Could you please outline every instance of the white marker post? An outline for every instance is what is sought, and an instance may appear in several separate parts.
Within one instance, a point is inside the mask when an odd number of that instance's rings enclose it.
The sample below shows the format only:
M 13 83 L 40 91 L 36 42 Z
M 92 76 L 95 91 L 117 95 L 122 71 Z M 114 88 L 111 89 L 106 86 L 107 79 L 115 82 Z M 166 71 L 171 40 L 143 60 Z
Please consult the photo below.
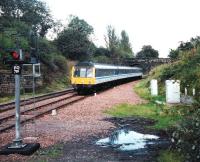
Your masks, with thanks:
M 194 97 L 196 93 L 194 87 L 193 90 L 193 95 Z
M 187 96 L 188 92 L 186 87 L 185 90 L 185 96 Z
M 158 94 L 158 87 L 157 80 L 153 79 L 154 80 L 151 80 L 150 84 L 151 92 L 152 97 L 153 96 L 157 96 Z
M 166 80 L 166 102 L 169 103 L 173 104 L 176 103 L 180 103 L 180 81 L 178 80 Z

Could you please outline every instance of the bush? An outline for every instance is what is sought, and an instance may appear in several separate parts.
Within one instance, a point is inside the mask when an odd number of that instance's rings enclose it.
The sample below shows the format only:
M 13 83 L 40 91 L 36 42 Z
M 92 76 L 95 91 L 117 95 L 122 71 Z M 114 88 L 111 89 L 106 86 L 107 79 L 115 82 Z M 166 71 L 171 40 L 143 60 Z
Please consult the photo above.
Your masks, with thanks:
M 185 157 L 189 162 L 195 162 L 200 161 L 200 109 L 199 107 L 200 99 L 199 95 L 196 95 L 196 101 L 194 105 L 190 108 L 188 107 L 184 109 L 178 110 L 178 112 L 180 112 L 184 118 L 175 128 L 175 130 L 172 135 L 172 142 L 174 142 L 174 144 L 175 148 L 179 150 Z M 189 87 L 189 89 L 195 88 L 197 93 L 200 92 L 200 78 L 199 80 L 200 72 L 199 66 L 200 58 L 200 49 L 197 49 L 197 50 L 196 54 L 191 51 L 187 51 L 182 54 L 179 60 L 169 65 L 163 66 L 160 70 L 158 69 L 154 69 L 151 73 L 151 78 L 157 78 L 160 85 L 164 85 L 165 80 L 170 79 L 175 79 L 181 80 L 181 91 L 183 92 L 185 87 Z M 172 110 L 170 109 L 168 110 L 164 110 L 168 112 Z
M 98 63 L 111 63 L 108 61 L 110 61 L 108 57 L 106 56 L 97 56 L 95 57 L 94 57 L 92 61 Z
M 66 73 L 67 69 L 67 62 L 64 56 L 60 55 L 54 55 L 54 64 L 58 67 L 59 67 L 60 70 Z
M 180 80 L 181 82 L 181 91 L 184 92 L 184 88 L 187 87 L 188 87 L 189 96 L 190 95 L 192 95 L 192 89 L 195 88 L 197 93 L 200 92 L 200 70 L 199 66 L 200 58 L 200 47 L 198 48 L 197 49 L 195 54 L 193 51 L 187 51 L 183 53 L 185 54 L 181 54 L 182 57 L 177 61 L 167 65 L 162 65 L 157 67 L 150 72 L 150 76 L 149 79 L 158 79 L 158 81 L 159 87 L 163 87 L 160 89 L 163 89 L 165 82 L 165 80 L 169 79 Z M 195 99 L 199 102 L 200 102 L 200 98 L 197 94 Z
M 150 72 L 150 77 L 148 78 L 149 82 L 152 79 L 158 79 L 159 87 L 163 87 L 161 88 L 164 89 L 165 80 L 169 79 L 180 80 L 181 82 L 181 91 L 183 92 L 185 87 L 187 87 L 189 91 L 188 91 L 190 96 L 192 94 L 192 90 L 194 87 L 196 91 L 195 102 L 191 107 L 187 107 L 181 106 L 183 108 L 173 109 L 165 109 L 165 107 L 161 109 L 162 113 L 169 114 L 175 114 L 173 115 L 179 114 L 184 118 L 180 123 L 176 125 L 175 130 L 172 135 L 172 142 L 174 142 L 175 148 L 179 150 L 185 157 L 189 162 L 193 162 L 200 161 L 200 95 L 199 97 L 200 89 L 200 70 L 199 66 L 200 60 L 200 44 L 195 47 L 196 48 L 188 49 L 183 51 L 179 51 L 178 56 L 179 54 L 179 60 L 168 65 L 164 65 L 157 67 Z
M 181 152 L 184 153 L 186 159 L 191 162 L 195 162 L 200 161 L 200 109 L 198 109 L 195 113 L 186 118 L 176 127 L 176 131 L 173 132 L 172 137 L 172 142 L 174 142 L 174 146 Z

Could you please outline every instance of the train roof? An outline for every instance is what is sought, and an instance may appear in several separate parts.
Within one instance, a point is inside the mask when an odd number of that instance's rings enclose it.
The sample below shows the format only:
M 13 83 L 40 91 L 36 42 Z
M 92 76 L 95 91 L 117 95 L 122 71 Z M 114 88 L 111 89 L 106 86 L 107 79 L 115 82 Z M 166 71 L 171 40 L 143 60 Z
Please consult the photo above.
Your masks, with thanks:
M 104 64 L 89 62 L 80 62 L 74 66 L 83 66 L 81 67 L 85 66 L 89 66 L 94 67 L 98 69 L 142 69 L 138 67 L 123 66 L 114 65 Z

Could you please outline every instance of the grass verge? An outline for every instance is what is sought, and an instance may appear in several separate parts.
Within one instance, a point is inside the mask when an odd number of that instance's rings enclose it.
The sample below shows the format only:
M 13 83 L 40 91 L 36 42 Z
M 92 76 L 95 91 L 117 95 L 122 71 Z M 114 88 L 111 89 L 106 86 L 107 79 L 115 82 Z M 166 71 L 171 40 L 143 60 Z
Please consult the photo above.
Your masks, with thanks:
M 155 120 L 157 121 L 155 125 L 151 126 L 151 128 L 156 129 L 166 129 L 171 127 L 176 124 L 179 119 L 180 121 L 180 116 L 179 116 L 172 114 L 170 115 L 162 112 L 160 106 L 156 106 L 156 104 L 150 102 L 146 104 L 134 105 L 122 104 L 114 107 L 106 111 L 106 113 L 116 117 L 127 117 L 136 116 L 143 117 Z
M 155 97 L 150 95 L 150 92 L 146 85 L 148 84 L 148 80 L 146 79 L 137 83 L 135 87 L 134 86 L 134 91 L 142 98 L 146 99 L 149 102 L 145 104 L 133 105 L 123 104 L 113 107 L 105 112 L 109 114 L 116 117 L 127 117 L 136 116 L 143 117 L 156 120 L 157 121 L 155 125 L 150 128 L 157 129 L 167 129 L 174 126 L 181 118 L 181 116 L 179 112 L 179 108 L 178 108 L 174 106 L 170 107 L 164 104 L 157 104 L 156 101 L 161 101 L 161 103 L 165 101 L 165 97 L 161 96 L 157 96 Z
M 167 130 L 168 129 L 174 126 L 178 122 L 180 121 L 182 117 L 183 117 L 181 113 L 184 108 L 180 108 L 180 106 L 169 106 L 165 104 L 161 104 L 165 101 L 165 97 L 161 96 L 162 95 L 158 96 L 155 97 L 150 95 L 150 91 L 147 85 L 148 85 L 148 79 L 146 79 L 141 81 L 134 86 L 134 90 L 141 98 L 145 99 L 149 102 L 145 104 L 135 105 L 123 104 L 113 107 L 105 112 L 109 114 L 116 117 L 129 117 L 134 116 L 143 117 L 155 120 L 157 121 L 151 128 L 160 130 L 161 129 Z M 156 160 L 159 162 L 180 162 L 184 161 L 184 157 L 175 151 L 167 150 L 163 150 L 159 155 L 158 159 Z M 160 104 L 156 103 L 156 101 L 160 101 L 162 103 Z

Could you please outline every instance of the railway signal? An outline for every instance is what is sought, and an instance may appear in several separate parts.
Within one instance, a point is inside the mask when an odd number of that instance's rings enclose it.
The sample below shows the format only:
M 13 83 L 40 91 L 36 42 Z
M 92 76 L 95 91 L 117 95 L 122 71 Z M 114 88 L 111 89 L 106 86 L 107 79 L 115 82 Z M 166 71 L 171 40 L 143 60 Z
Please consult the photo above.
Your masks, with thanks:
M 39 149 L 40 145 L 39 143 L 23 143 L 23 141 L 21 136 L 20 111 L 20 85 L 21 71 L 22 67 L 26 64 L 32 65 L 34 70 L 35 68 L 35 64 L 39 63 L 38 59 L 34 59 L 34 58 L 38 58 L 37 55 L 37 50 L 34 51 L 36 51 L 35 53 L 31 52 L 32 50 L 31 48 L 29 52 L 23 51 L 20 48 L 20 43 L 18 38 L 19 34 L 16 34 L 16 40 L 17 40 L 15 48 L 11 49 L 5 49 L 4 53 L 8 54 L 3 58 L 3 63 L 6 64 L 11 65 L 12 69 L 12 74 L 14 74 L 15 82 L 15 131 L 15 138 L 12 143 L 5 146 L 0 149 L 0 155 L 5 155 L 12 154 L 16 153 L 24 155 L 30 155 L 33 153 L 38 149 Z M 23 52 L 25 53 L 25 56 L 23 56 Z M 33 83 L 34 81 L 34 77 L 36 76 L 33 76 Z M 36 55 L 32 56 L 32 53 Z M 36 44 L 38 44 L 37 43 L 35 40 Z M 36 45 L 34 46 L 37 47 Z M 26 52 L 27 52 L 27 56 L 26 53 Z
M 0 154 L 6 155 L 11 154 L 18 153 L 24 155 L 30 155 L 36 151 L 38 148 L 39 150 L 40 144 L 38 143 L 23 143 L 23 141 L 21 137 L 20 113 L 20 79 L 22 63 L 23 64 L 25 63 L 23 59 L 22 58 L 22 50 L 20 49 L 18 50 L 12 50 L 8 53 L 10 53 L 10 58 L 5 60 L 6 65 L 7 64 L 11 64 L 12 66 L 12 73 L 14 74 L 15 80 L 15 110 L 16 108 L 15 117 L 15 138 L 12 143 L 3 147 L 1 151 L 0 149 Z M 20 52 L 17 52 L 18 51 Z
M 13 49 L 8 49 L 7 51 L 7 55 L 3 57 L 3 63 L 6 64 L 11 64 L 9 65 L 18 64 L 37 64 L 39 63 L 39 59 L 37 58 L 39 58 L 35 52 L 36 51 L 30 50 L 32 51 L 22 51 L 22 49 L 17 50 Z
M 3 63 L 6 64 L 11 64 L 9 65 L 18 64 L 23 64 L 24 62 L 22 59 L 22 51 L 20 48 L 19 50 L 13 49 L 9 49 L 7 50 L 8 54 L 3 58 Z
M 20 54 L 16 51 L 11 51 L 10 54 L 13 60 L 20 60 Z

